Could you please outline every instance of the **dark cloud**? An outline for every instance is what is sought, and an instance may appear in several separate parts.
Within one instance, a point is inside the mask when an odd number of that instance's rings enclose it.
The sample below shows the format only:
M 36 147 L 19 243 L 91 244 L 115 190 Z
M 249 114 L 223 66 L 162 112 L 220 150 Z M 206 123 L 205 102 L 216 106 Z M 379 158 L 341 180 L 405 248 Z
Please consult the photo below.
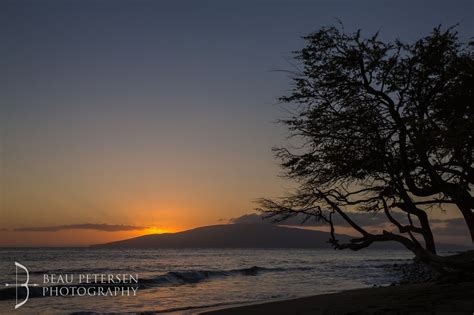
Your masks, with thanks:
M 140 230 L 147 229 L 148 227 L 128 225 L 120 225 L 100 224 L 96 224 L 87 223 L 83 224 L 79 224 L 63 225 L 40 227 L 32 227 L 16 228 L 12 231 L 23 232 L 55 232 L 65 230 L 72 230 L 76 229 L 89 230 L 93 230 L 109 232 L 128 231 Z
M 384 214 L 378 213 L 367 213 L 359 212 L 357 213 L 350 213 L 350 217 L 357 223 L 362 226 L 379 226 L 387 223 L 387 219 Z M 230 223 L 254 223 L 275 224 L 274 218 L 270 218 L 264 219 L 261 215 L 257 214 L 247 214 L 240 217 L 229 219 Z M 315 226 L 321 226 L 325 224 L 312 219 L 305 221 L 303 220 L 307 217 L 304 215 L 298 215 L 288 219 L 283 222 L 277 224 L 292 225 Z M 404 223 L 406 217 L 403 213 L 395 213 L 391 214 L 395 217 L 394 218 Z M 347 224 L 342 219 L 335 217 L 335 224 L 344 226 Z
M 464 236 L 469 234 L 463 218 L 454 218 L 452 219 L 431 219 L 432 230 L 435 235 L 444 236 Z M 310 220 L 303 222 L 305 217 L 304 215 L 292 217 L 282 222 L 275 222 L 273 218 L 264 219 L 260 214 L 247 214 L 237 218 L 229 219 L 230 223 L 252 223 L 275 224 L 289 225 L 316 226 L 322 226 L 325 224 L 314 220 Z M 356 213 L 349 213 L 349 216 L 358 224 L 366 228 L 372 228 L 381 227 L 386 228 L 391 225 L 384 213 L 370 213 L 358 212 Z M 406 214 L 398 212 L 393 212 L 392 216 L 403 225 L 408 224 Z M 347 227 L 349 225 L 340 218 L 335 217 L 335 225 Z M 418 225 L 417 220 L 413 224 Z

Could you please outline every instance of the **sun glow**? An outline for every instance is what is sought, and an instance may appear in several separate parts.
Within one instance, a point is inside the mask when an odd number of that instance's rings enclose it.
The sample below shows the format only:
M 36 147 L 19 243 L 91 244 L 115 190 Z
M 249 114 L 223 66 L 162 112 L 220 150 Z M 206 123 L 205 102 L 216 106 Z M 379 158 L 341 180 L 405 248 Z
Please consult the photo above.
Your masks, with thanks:
M 175 232 L 175 230 L 167 228 L 150 227 L 148 228 L 143 230 L 144 234 L 156 234 L 171 233 Z

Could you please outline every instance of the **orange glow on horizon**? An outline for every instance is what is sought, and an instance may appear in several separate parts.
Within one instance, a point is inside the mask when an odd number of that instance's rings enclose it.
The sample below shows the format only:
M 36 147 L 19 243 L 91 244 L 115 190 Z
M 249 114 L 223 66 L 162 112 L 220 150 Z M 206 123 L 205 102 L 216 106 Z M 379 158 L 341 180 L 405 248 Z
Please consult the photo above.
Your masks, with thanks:
M 81 229 L 75 229 L 56 231 L 20 231 L 4 230 L 0 231 L 0 247 L 7 246 L 25 246 L 30 247 L 41 246 L 39 247 L 50 246 L 54 247 L 59 246 L 87 246 L 95 244 L 105 243 L 153 234 L 173 233 L 181 231 L 186 229 L 174 228 L 167 228 L 149 225 L 151 227 L 128 231 L 113 231 L 115 232 Z
M 178 229 L 168 228 L 149 227 L 149 228 L 142 230 L 143 234 L 143 235 L 152 234 L 161 234 L 170 233 L 174 233 L 179 231 Z

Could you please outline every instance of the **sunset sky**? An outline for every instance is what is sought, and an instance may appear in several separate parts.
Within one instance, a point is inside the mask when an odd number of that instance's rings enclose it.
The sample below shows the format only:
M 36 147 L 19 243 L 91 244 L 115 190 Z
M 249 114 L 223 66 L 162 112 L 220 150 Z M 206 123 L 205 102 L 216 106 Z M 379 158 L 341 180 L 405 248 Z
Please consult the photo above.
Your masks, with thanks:
M 302 36 L 323 26 L 342 21 L 347 32 L 361 28 L 366 36 L 380 30 L 384 39 L 400 38 L 408 42 L 424 35 L 439 24 L 449 26 L 459 23 L 460 38 L 472 36 L 474 1 L 457 1 L 456 7 L 448 1 L 236 1 L 45 1 L 7 1 L 0 2 L 0 108 L 1 143 L 0 162 L 0 246 L 84 245 L 121 239 L 150 233 L 173 232 L 204 225 L 223 223 L 253 211 L 255 198 L 280 195 L 292 185 L 277 177 L 280 172 L 270 148 L 285 142 L 285 130 L 274 122 L 287 114 L 277 103 L 277 98 L 287 92 L 291 83 L 286 74 L 274 70 L 290 69 L 291 52 L 303 46 Z

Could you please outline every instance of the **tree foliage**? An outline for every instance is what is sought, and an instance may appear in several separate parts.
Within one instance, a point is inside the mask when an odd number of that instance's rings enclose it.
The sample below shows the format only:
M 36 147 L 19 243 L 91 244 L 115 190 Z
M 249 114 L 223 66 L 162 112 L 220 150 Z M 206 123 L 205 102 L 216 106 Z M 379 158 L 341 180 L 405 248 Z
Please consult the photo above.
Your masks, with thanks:
M 428 36 L 410 44 L 400 41 L 384 42 L 377 33 L 369 38 L 363 38 L 360 31 L 348 35 L 338 27 L 327 27 L 304 37 L 306 46 L 295 54 L 298 66 L 296 71 L 291 72 L 293 87 L 290 94 L 280 99 L 295 114 L 282 122 L 299 145 L 296 149 L 276 148 L 275 151 L 287 176 L 298 183 L 298 190 L 291 196 L 279 200 L 261 199 L 259 211 L 281 220 L 300 214 L 326 222 L 332 230 L 331 243 L 337 248 L 362 249 L 377 241 L 398 241 L 421 257 L 437 257 L 435 245 L 427 213 L 430 208 L 437 207 L 459 213 L 465 220 L 474 242 L 474 198 L 472 192 L 474 181 L 474 63 L 473 45 L 460 42 L 454 27 L 444 30 L 438 26 Z M 350 215 L 352 211 L 382 212 L 397 231 L 370 232 L 352 220 Z M 334 216 L 339 216 L 361 234 L 344 245 L 335 238 Z M 394 218 L 393 211 L 406 213 L 406 220 L 402 222 Z

